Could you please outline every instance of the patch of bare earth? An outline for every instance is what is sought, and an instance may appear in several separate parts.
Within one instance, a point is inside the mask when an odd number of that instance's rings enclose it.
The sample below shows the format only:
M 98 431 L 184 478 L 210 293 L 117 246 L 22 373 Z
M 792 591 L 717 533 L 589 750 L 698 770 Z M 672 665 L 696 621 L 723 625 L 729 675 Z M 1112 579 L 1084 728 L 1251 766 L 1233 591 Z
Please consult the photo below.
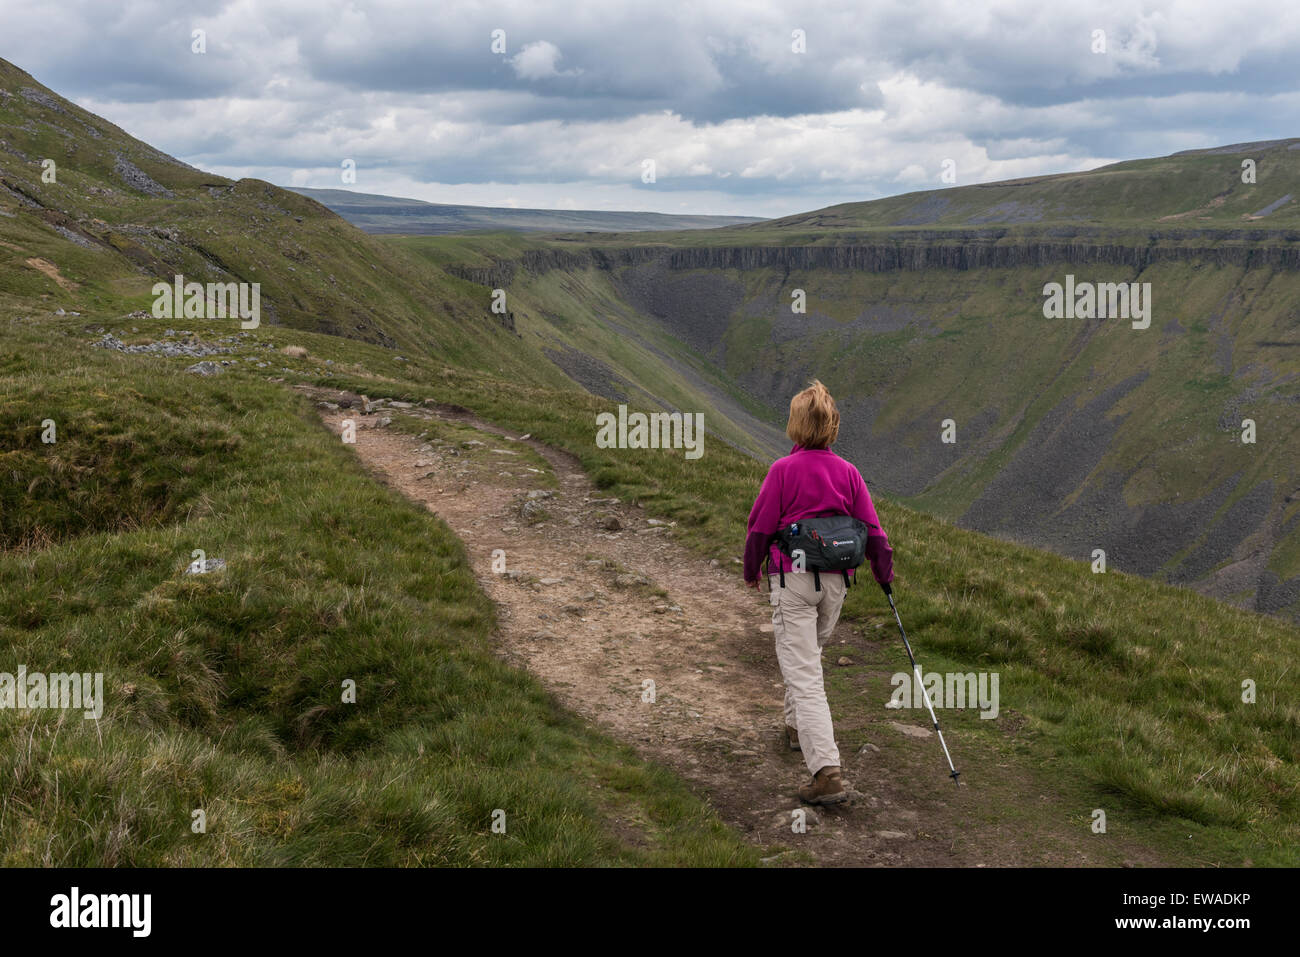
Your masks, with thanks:
M 735 570 L 713 566 L 673 540 L 669 524 L 652 524 L 645 511 L 602 495 L 571 456 L 443 406 L 361 414 L 358 396 L 299 386 L 315 400 L 355 403 L 355 408 L 320 411 L 325 424 L 337 435 L 345 418 L 357 423 L 355 452 L 377 478 L 436 513 L 466 542 L 475 574 L 499 609 L 501 654 L 536 675 L 568 708 L 692 783 L 728 823 L 768 853 L 773 864 L 975 866 L 1023 864 L 1079 865 L 1117 863 L 1114 853 L 1093 852 L 1086 826 L 1061 825 L 1048 835 L 978 787 L 953 788 L 934 737 L 914 723 L 901 730 L 895 713 L 862 702 L 880 718 L 868 728 L 885 750 L 839 741 L 853 800 L 847 805 L 808 811 L 806 833 L 791 829 L 800 804 L 794 790 L 809 777 L 800 756 L 782 746 L 781 680 L 775 656 L 767 596 L 745 588 Z M 379 424 L 380 416 L 401 414 L 472 426 L 485 444 L 433 443 Z M 559 486 L 549 491 L 523 463 L 520 446 L 529 446 L 548 462 Z M 1049 802 L 1049 796 L 1025 782 L 1026 803 Z M 1018 773 L 1005 765 L 987 770 L 1005 785 Z M 505 553 L 506 574 L 493 570 L 493 551 Z M 1139 848 L 1126 850 L 1126 858 L 1157 862 Z M 836 667 L 834 640 L 825 657 L 828 673 Z M 842 623 L 838 630 L 861 646 L 864 641 Z M 646 701 L 647 680 L 654 683 L 654 703 Z
M 54 281 L 62 288 L 66 290 L 76 290 L 79 285 L 63 276 L 56 265 L 44 259 L 33 257 L 25 261 L 26 265 L 40 272 Z
M 1174 221 L 1204 213 L 1223 206 L 1229 193 L 1225 192 L 1214 197 L 1203 206 L 1181 213 L 1162 216 L 1157 218 L 1157 221 Z

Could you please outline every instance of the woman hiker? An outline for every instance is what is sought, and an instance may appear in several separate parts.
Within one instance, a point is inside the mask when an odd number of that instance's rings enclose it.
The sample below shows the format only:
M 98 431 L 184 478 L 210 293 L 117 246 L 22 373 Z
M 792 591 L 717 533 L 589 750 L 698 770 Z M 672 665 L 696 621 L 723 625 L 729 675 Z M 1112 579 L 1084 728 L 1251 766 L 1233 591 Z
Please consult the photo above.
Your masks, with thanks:
M 791 400 L 787 434 L 794 444 L 790 454 L 772 463 L 750 513 L 744 559 L 744 580 L 757 590 L 763 559 L 767 559 L 776 651 L 785 687 L 784 704 L 786 740 L 792 750 L 801 750 L 813 780 L 798 791 L 801 801 L 812 804 L 835 804 L 847 799 L 823 681 L 821 651 L 839 618 L 847 581 L 838 573 L 823 573 L 818 591 L 812 571 L 794 572 L 792 560 L 773 543 L 778 529 L 804 519 L 827 514 L 848 515 L 868 524 L 867 553 L 875 580 L 883 586 L 893 581 L 892 549 L 878 519 L 869 491 L 857 468 L 830 450 L 838 435 L 840 416 L 834 400 L 822 382 L 815 380 Z

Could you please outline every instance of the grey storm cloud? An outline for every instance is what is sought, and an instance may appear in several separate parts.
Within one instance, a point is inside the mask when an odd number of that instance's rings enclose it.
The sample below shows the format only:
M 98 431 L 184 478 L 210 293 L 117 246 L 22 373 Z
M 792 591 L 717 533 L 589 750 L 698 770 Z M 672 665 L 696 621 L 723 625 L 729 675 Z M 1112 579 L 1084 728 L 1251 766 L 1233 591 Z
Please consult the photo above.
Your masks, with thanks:
M 943 161 L 955 160 L 961 183 L 1086 168 L 1113 160 L 1296 133 L 1300 88 L 1292 65 L 1300 51 L 1300 15 L 1289 0 L 1253 4 L 1248 14 L 1209 0 L 1094 0 L 1065 6 L 1033 0 L 882 0 L 868 4 L 795 0 L 693 2 L 401 0 L 0 0 L 0 52 L 43 82 L 172 154 L 225 175 L 251 175 L 290 185 L 337 186 L 340 160 L 354 158 L 361 173 L 356 188 L 450 202 L 586 205 L 771 215 L 934 186 Z M 654 159 L 660 174 L 653 185 L 639 180 L 644 159 Z M 204 31 L 206 53 L 191 53 L 193 31 Z M 796 30 L 807 52 L 794 49 Z

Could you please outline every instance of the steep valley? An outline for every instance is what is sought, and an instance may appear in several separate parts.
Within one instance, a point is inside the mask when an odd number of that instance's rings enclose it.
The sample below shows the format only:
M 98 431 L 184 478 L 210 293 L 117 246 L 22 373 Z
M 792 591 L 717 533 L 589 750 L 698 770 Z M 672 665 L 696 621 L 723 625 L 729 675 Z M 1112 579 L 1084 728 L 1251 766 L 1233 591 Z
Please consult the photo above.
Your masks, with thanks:
M 1244 245 L 1240 230 L 1207 231 L 1191 246 L 1165 235 L 1150 243 L 1047 242 L 1002 230 L 977 236 L 960 232 L 846 245 L 731 245 L 738 230 L 710 245 L 577 244 L 557 241 L 457 266 L 454 245 L 438 249 L 443 264 L 471 280 L 508 289 L 526 335 L 542 340 L 579 336 L 586 361 L 605 367 L 604 382 L 633 381 L 649 371 L 646 362 L 602 347 L 595 329 L 619 324 L 702 385 L 716 406 L 720 390 L 750 412 L 738 425 L 754 434 L 753 416 L 764 420 L 765 452 L 779 442 L 784 403 L 809 377 L 818 376 L 837 394 L 845 417 L 840 446 L 876 489 L 966 526 L 1091 562 L 1100 548 L 1109 567 L 1179 583 L 1256 610 L 1294 617 L 1300 607 L 1300 546 L 1297 535 L 1300 326 L 1295 305 L 1300 288 L 1292 236 L 1272 234 L 1263 245 Z M 1043 288 L 1069 275 L 1081 281 L 1150 284 L 1150 326 L 1141 329 L 1125 318 L 1045 319 Z M 463 238 L 462 255 L 483 252 L 482 241 Z M 941 440 L 944 420 L 954 423 L 956 442 Z M 1255 422 L 1255 442 L 1242 441 L 1245 420 Z M 798 290 L 806 300 L 806 312 L 791 310 Z

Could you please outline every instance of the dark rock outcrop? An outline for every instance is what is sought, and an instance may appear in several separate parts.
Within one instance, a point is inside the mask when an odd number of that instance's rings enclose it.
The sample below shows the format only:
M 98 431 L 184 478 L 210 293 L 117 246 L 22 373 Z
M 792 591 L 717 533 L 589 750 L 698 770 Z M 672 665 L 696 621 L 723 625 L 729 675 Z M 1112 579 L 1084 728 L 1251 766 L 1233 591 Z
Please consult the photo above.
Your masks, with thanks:
M 555 269 L 614 269 L 657 262 L 672 270 L 711 269 L 851 270 L 877 272 L 941 269 L 964 270 L 1060 265 L 1111 265 L 1140 270 L 1162 262 L 1195 262 L 1219 266 L 1300 270 L 1300 231 L 1251 229 L 1164 229 L 1115 241 L 1088 227 L 1052 227 L 1021 235 L 1005 229 L 915 231 L 899 235 L 884 234 L 866 239 L 849 237 L 832 244 L 695 246 L 669 249 L 663 246 L 591 247 L 570 250 L 550 248 L 529 250 L 519 258 L 498 260 L 489 266 L 451 265 L 447 270 L 460 278 L 497 288 L 507 287 L 521 269 L 536 275 Z

